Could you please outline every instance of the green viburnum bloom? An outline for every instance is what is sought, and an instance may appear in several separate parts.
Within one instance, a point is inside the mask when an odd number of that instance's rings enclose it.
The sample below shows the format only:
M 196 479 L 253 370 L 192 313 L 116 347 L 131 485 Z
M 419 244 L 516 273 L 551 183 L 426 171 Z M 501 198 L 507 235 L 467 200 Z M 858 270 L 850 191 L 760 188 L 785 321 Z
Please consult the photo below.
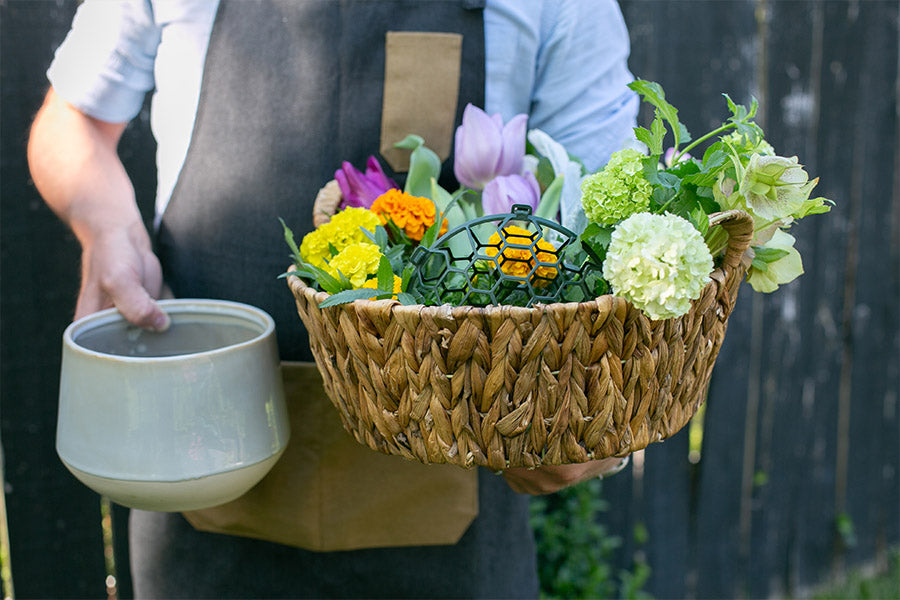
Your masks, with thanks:
M 764 156 L 759 154 L 753 154 L 744 172 L 739 185 L 738 192 L 743 198 L 748 212 L 762 219 L 770 221 L 787 218 L 800 211 L 818 180 L 809 181 L 808 175 L 798 161 L 797 157 Z
M 689 311 L 691 301 L 699 297 L 702 289 L 710 280 L 710 274 L 713 268 L 713 259 L 701 235 L 690 222 L 674 214 L 653 214 L 644 212 L 632 215 L 617 226 L 612 234 L 603 268 L 603 276 L 609 283 L 615 295 L 628 300 L 652 319 L 663 319 L 683 315 Z
M 635 149 L 624 149 L 613 153 L 605 168 L 585 178 L 581 185 L 583 207 L 589 220 L 598 224 L 611 225 L 636 213 L 647 210 L 653 190 L 651 184 L 644 178 L 642 160 L 645 156 Z
M 792 281 L 804 272 L 801 257 L 798 251 L 794 248 L 795 238 L 782 230 L 778 229 L 772 236 L 769 242 L 763 248 L 756 248 L 757 256 L 748 272 L 748 281 L 755 291 L 765 293 L 770 293 L 776 290 L 780 285 Z M 763 259 L 764 267 L 760 268 L 758 259 L 765 255 L 765 250 L 771 250 L 780 251 L 781 256 L 772 260 Z

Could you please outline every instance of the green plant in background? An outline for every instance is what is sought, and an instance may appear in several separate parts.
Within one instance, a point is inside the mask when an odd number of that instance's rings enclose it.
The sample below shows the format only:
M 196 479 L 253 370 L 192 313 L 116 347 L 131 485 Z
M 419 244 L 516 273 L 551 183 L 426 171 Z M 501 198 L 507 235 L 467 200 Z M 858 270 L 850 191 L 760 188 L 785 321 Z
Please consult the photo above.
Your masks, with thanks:
M 643 589 L 651 570 L 643 559 L 636 559 L 634 570 L 624 570 L 614 573 L 613 554 L 623 543 L 619 537 L 610 535 L 597 518 L 608 509 L 608 504 L 602 497 L 602 488 L 600 479 L 593 479 L 551 495 L 533 498 L 531 505 L 531 521 L 537 545 L 538 565 L 542 598 L 650 598 Z M 646 530 L 640 531 L 636 527 L 635 538 L 640 544 L 646 542 Z

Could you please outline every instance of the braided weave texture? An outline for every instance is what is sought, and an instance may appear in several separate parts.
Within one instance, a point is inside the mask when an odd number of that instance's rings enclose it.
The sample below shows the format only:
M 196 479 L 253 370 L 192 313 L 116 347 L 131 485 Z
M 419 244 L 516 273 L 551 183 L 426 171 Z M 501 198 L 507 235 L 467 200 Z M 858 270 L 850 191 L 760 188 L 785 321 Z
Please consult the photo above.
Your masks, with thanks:
M 320 309 L 317 305 L 328 297 L 292 275 L 288 280 L 328 395 L 340 414 L 344 427 L 361 443 L 377 451 L 427 463 L 450 463 L 465 467 L 484 466 L 493 469 L 574 463 L 627 454 L 672 436 L 688 422 L 704 399 L 708 383 L 745 270 L 742 259 L 753 235 L 753 219 L 738 210 L 712 215 L 709 222 L 727 229 L 730 242 L 720 265 L 689 312 L 679 318 L 653 321 L 623 299 L 607 295 L 590 302 L 541 305 L 533 307 L 404 306 L 393 300 L 361 301 Z

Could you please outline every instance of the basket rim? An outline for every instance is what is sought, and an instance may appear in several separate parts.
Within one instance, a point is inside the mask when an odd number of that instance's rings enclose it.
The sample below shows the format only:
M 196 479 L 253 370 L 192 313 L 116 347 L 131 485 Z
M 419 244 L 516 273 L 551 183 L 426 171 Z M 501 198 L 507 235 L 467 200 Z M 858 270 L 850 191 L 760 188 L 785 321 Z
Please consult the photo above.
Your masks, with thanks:
M 373 300 L 369 299 L 358 299 L 347 303 L 321 309 L 353 307 L 390 308 L 394 310 L 418 313 L 425 311 L 438 315 L 442 314 L 446 315 L 461 312 L 487 316 L 498 314 L 514 314 L 520 311 L 522 315 L 555 312 L 563 307 L 595 307 L 599 304 L 607 304 L 611 310 L 618 303 L 624 304 L 628 310 L 638 312 L 650 321 L 658 321 L 648 317 L 630 302 L 624 298 L 608 293 L 590 300 L 577 302 L 535 303 L 528 307 L 509 305 L 490 305 L 482 306 L 442 304 L 438 305 L 427 305 L 421 304 L 405 305 L 394 299 Z M 753 218 L 747 213 L 737 209 L 709 214 L 710 226 L 731 224 L 735 231 L 730 232 L 729 245 L 722 263 L 710 273 L 711 280 L 704 286 L 698 299 L 705 293 L 708 288 L 716 283 L 716 272 L 726 276 L 728 272 L 737 266 L 740 257 L 748 247 L 752 236 Z M 316 306 L 331 296 L 327 292 L 317 291 L 294 273 L 297 268 L 295 264 L 291 264 L 286 273 L 289 287 L 296 296 L 303 295 L 315 302 Z M 691 306 L 698 300 L 694 299 Z

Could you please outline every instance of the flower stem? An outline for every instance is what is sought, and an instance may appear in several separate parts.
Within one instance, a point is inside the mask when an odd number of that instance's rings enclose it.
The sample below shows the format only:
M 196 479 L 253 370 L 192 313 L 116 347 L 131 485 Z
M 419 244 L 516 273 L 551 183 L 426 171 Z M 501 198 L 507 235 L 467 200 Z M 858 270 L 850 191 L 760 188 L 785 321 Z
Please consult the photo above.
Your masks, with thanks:
M 736 126 L 734 123 L 728 123 L 708 133 L 700 138 L 695 140 L 679 152 L 675 157 L 672 164 L 677 164 L 680 160 L 682 156 L 695 147 L 710 138 Z

